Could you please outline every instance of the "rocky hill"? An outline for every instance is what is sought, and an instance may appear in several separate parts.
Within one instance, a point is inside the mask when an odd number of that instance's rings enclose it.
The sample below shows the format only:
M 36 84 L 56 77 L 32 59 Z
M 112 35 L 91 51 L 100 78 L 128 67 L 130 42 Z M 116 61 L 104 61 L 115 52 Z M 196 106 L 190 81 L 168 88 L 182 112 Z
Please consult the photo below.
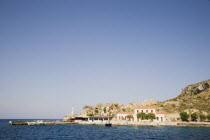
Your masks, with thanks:
M 191 85 L 190 85 L 186 87 L 182 90 L 180 96 L 179 94 L 178 98 L 183 98 L 181 97 L 187 98 L 192 97 L 201 93 L 205 91 L 209 91 L 210 89 L 210 78 L 209 80 L 203 81 L 199 83 Z
M 210 78 L 209 80 L 203 81 L 199 83 L 193 84 L 185 87 L 178 96 L 172 99 L 156 104 L 157 105 L 168 113 L 179 113 L 184 111 L 190 113 L 195 112 L 201 114 L 209 114 L 210 112 Z

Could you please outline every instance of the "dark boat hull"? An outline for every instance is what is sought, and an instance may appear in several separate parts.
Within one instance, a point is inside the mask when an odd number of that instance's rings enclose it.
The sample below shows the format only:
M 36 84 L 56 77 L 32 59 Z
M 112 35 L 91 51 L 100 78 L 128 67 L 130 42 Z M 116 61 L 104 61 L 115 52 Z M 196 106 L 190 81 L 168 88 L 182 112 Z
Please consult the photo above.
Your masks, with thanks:
M 106 123 L 105 126 L 110 127 L 113 125 L 110 123 Z

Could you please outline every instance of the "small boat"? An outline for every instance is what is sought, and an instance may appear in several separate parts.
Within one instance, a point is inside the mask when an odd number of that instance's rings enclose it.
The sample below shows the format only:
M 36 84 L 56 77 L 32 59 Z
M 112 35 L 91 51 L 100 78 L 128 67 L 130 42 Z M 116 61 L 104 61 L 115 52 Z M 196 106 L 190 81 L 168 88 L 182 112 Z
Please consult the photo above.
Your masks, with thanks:
M 31 122 L 27 122 L 29 126 L 30 125 L 33 126 L 31 125 L 36 126 L 42 126 L 47 125 L 41 120 L 36 120 L 38 121 Z
M 112 126 L 112 122 L 111 124 L 109 118 L 107 123 L 105 123 L 105 126 L 110 127 Z
M 113 125 L 110 123 L 105 123 L 105 126 L 110 127 Z

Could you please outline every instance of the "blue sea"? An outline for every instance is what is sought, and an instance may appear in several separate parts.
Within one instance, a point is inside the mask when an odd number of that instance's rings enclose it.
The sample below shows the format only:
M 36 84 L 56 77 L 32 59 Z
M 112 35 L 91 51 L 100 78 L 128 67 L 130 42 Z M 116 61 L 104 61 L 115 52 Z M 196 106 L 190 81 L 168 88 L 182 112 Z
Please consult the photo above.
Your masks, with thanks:
M 55 140 L 53 139 L 60 140 L 134 140 L 155 139 L 166 140 L 170 139 L 179 140 L 183 139 L 188 140 L 186 139 L 203 140 L 210 140 L 210 128 L 198 127 L 195 128 L 191 127 L 153 127 L 121 126 L 116 126 L 108 127 L 97 125 L 77 125 L 73 124 L 67 125 L 54 125 L 38 126 L 16 125 L 11 126 L 7 123 L 11 120 L 0 120 L 0 140 L 41 140 Z

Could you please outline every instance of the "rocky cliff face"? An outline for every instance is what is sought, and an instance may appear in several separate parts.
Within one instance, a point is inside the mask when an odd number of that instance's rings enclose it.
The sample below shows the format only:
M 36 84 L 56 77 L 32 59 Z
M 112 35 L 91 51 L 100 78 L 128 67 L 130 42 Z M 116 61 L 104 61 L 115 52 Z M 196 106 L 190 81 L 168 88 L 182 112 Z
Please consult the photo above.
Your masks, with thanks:
M 209 80 L 203 81 L 199 83 L 191 85 L 188 86 L 184 88 L 181 92 L 181 94 L 177 97 L 189 97 L 199 94 L 204 91 L 209 91 L 210 89 L 210 78 Z

